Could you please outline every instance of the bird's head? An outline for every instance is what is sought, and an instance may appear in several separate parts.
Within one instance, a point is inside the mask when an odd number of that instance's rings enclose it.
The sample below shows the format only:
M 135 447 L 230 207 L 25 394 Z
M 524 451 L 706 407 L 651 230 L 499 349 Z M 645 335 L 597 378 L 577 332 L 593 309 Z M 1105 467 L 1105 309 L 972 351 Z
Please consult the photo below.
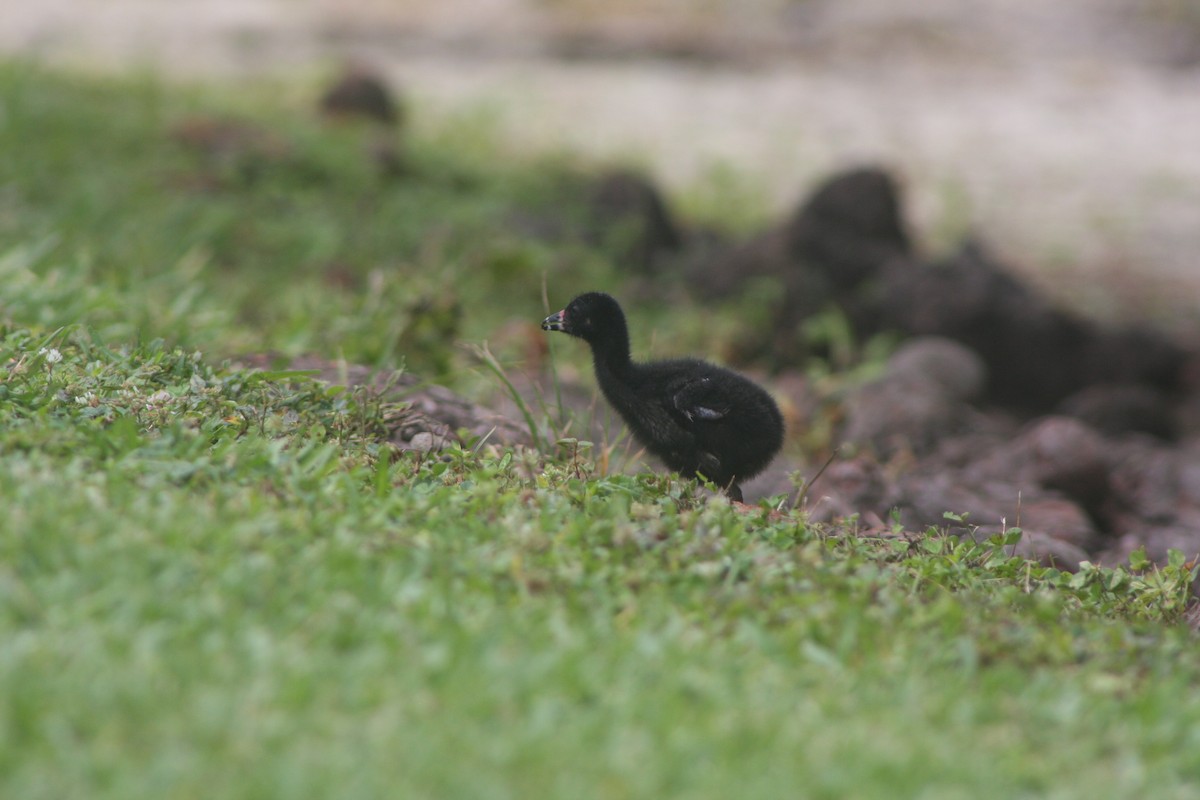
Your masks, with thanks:
M 626 327 L 624 315 L 617 301 L 607 294 L 596 292 L 589 292 L 576 297 L 562 310 L 545 318 L 542 324 L 542 330 L 564 332 L 590 342 L 595 342 L 606 336 L 626 337 Z

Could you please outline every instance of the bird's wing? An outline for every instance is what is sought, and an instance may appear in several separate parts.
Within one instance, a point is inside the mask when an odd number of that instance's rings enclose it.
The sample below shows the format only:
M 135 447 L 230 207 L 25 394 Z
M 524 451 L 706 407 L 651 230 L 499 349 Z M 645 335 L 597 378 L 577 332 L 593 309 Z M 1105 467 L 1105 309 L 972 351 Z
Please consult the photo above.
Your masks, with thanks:
M 730 405 L 710 377 L 702 377 L 687 381 L 674 392 L 673 399 L 675 408 L 689 420 L 715 421 L 723 418 L 730 412 Z

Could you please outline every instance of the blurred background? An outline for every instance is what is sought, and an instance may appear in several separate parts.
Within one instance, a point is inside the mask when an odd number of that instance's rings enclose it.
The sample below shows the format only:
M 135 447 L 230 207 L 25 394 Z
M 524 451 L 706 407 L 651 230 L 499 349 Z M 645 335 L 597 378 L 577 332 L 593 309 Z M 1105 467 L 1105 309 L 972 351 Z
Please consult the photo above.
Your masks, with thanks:
M 1200 276 L 1200 3 L 1191 0 L 917 0 L 403 0 L 46 0 L 0 4 L 0 52 L 98 72 L 142 70 L 188 80 L 253 76 L 317 81 L 341 63 L 365 63 L 403 90 L 414 111 L 409 123 L 417 130 L 464 111 L 485 116 L 510 145 L 538 153 L 558 149 L 639 165 L 670 193 L 725 180 L 770 217 L 796 204 L 818 178 L 847 164 L 880 163 L 902 178 L 910 217 L 924 247 L 935 248 L 978 234 L 1022 274 L 1075 308 L 1110 318 L 1149 318 L 1194 329 Z

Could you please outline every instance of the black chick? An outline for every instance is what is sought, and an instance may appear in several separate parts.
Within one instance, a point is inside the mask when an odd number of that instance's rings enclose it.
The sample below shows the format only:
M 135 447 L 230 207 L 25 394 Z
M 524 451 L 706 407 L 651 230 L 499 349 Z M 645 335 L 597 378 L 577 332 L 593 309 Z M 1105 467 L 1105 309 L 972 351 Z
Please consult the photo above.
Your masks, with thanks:
M 596 377 L 603 394 L 624 420 L 636 440 L 669 467 L 687 478 L 701 476 L 724 488 L 731 500 L 742 502 L 740 483 L 764 470 L 783 443 L 784 425 L 779 409 L 765 390 L 741 375 L 697 359 L 664 360 L 640 364 L 631 361 L 629 336 L 625 317 L 617 301 L 608 294 L 593 292 L 579 295 L 561 311 L 544 319 L 542 330 L 564 332 L 587 341 L 592 350 Z

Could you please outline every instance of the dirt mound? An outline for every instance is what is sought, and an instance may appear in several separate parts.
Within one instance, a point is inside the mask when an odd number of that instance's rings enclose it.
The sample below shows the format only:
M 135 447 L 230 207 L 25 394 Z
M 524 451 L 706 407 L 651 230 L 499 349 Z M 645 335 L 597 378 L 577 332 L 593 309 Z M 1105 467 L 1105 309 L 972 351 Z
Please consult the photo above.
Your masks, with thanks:
M 977 242 L 967 242 L 950 258 L 925 260 L 913 248 L 896 180 L 878 167 L 859 167 L 829 178 L 787 218 L 760 234 L 691 265 L 687 281 L 702 301 L 725 300 L 751 277 L 773 279 L 783 292 L 769 325 L 749 332 L 737 352 L 779 372 L 799 369 L 816 349 L 802 337 L 804 319 L 839 307 L 859 340 L 888 331 L 909 340 L 891 357 L 882 376 L 842 396 L 835 439 L 845 455 L 815 481 L 808 495 L 816 519 L 833 520 L 853 516 L 881 529 L 891 517 L 908 529 L 948 526 L 977 537 L 1018 525 L 1025 531 L 1023 551 L 1071 568 L 1084 558 L 1118 560 L 1140 545 L 1160 560 L 1171 547 L 1200 556 L 1200 345 L 1180 342 L 1148 327 L 1112 327 L 1063 310 L 1022 280 Z M 760 489 L 782 491 L 786 486 L 778 479 Z M 946 511 L 966 521 L 947 523 Z

